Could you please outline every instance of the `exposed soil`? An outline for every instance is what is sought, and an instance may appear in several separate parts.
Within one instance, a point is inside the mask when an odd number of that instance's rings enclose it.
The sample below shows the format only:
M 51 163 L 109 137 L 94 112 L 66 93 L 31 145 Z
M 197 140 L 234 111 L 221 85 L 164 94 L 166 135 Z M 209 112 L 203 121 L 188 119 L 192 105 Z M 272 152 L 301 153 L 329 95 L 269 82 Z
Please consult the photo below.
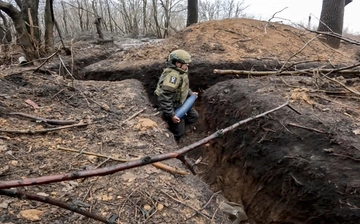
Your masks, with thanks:
M 229 201 L 242 204 L 252 223 L 357 223 L 360 217 L 360 205 L 358 169 L 360 144 L 359 109 L 359 75 L 330 75 L 338 82 L 327 80 L 317 73 L 300 76 L 271 76 L 263 77 L 213 74 L 214 69 L 234 69 L 264 71 L 272 71 L 285 66 L 289 70 L 308 68 L 338 68 L 356 63 L 356 47 L 343 43 L 340 49 L 334 50 L 321 43 L 313 33 L 280 24 L 244 19 L 230 19 L 196 24 L 164 40 L 134 40 L 116 37 L 114 43 L 98 45 L 84 39 L 74 43 L 72 56 L 61 56 L 77 80 L 73 82 L 68 75 L 65 81 L 58 73 L 60 61 L 55 58 L 33 73 L 36 67 L 19 67 L 6 63 L 0 72 L 0 130 L 39 130 L 56 127 L 43 122 L 34 122 L 9 112 L 21 112 L 44 118 L 89 122 L 87 126 L 53 131 L 42 134 L 6 132 L 0 132 L 1 170 L 1 181 L 41 176 L 114 165 L 118 162 L 84 154 L 60 150 L 59 147 L 88 151 L 118 158 L 130 159 L 172 151 L 178 148 L 166 126 L 152 104 L 152 94 L 169 51 L 181 47 L 194 55 L 190 70 L 190 81 L 192 89 L 201 93 L 196 106 L 201 114 L 201 118 L 194 128 L 189 128 L 185 139 L 179 146 L 185 146 L 233 123 L 266 111 L 290 99 L 292 107 L 300 114 L 286 107 L 263 118 L 252 121 L 192 152 L 193 161 L 201 157 L 202 161 L 196 165 L 197 176 L 170 173 L 150 165 L 124 171 L 112 175 L 20 188 L 27 191 L 59 199 L 106 217 L 117 214 L 119 223 L 231 223 L 213 192 L 220 190 Z M 98 223 L 78 214 L 46 204 L 0 196 L 0 221 L 6 223 Z M 189 172 L 180 161 L 174 159 L 163 162 L 168 165 Z M 124 120 L 146 107 L 144 111 L 124 124 Z M 36 103 L 38 108 L 25 103 L 28 98 Z M 341 86 L 339 82 L 353 89 L 353 94 Z M 203 212 L 197 215 L 194 209 Z

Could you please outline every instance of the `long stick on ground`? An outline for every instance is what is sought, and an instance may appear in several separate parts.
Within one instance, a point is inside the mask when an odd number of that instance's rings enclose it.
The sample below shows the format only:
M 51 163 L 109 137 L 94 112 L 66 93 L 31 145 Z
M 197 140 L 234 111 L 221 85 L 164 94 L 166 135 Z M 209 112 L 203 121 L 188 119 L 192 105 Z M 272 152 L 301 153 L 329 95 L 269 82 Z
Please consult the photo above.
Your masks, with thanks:
M 69 125 L 53 128 L 37 130 L 30 130 L 32 129 L 26 130 L 10 130 L 0 129 L 0 132 L 12 133 L 21 134 L 30 134 L 45 133 L 53 131 L 75 127 L 80 127 L 89 125 L 91 123 L 78 123 L 80 124 Z
M 142 166 L 157 162 L 179 157 L 179 156 L 191 151 L 201 145 L 205 144 L 211 140 L 219 137 L 243 124 L 261 117 L 278 110 L 288 105 L 289 105 L 289 100 L 283 104 L 277 107 L 265 112 L 238 122 L 224 129 L 219 130 L 207 137 L 192 144 L 182 148 L 176 151 L 152 156 L 146 156 L 138 160 L 132 161 L 125 163 L 115 165 L 92 170 L 76 171 L 70 173 L 45 176 L 34 178 L 28 178 L 20 180 L 0 181 L 0 189 L 15 187 L 20 187 L 25 186 L 45 184 L 64 181 L 69 180 L 92 177 L 93 176 L 102 176 L 112 174 L 124 170 L 130 169 L 136 167 Z
M 279 75 L 295 75 L 307 73 L 313 73 L 314 71 L 318 71 L 326 73 L 331 72 L 331 73 L 348 74 L 358 74 L 360 73 L 360 69 L 349 69 L 345 70 L 329 69 L 320 69 L 314 68 L 316 69 L 307 69 L 291 71 L 259 71 L 239 70 L 226 70 L 214 69 L 213 73 L 223 75 L 247 75 L 258 76 Z
M 29 114 L 18 112 L 11 112 L 10 115 L 16 115 L 31 119 L 31 120 L 35 121 L 39 121 L 44 122 L 49 124 L 58 125 L 69 125 L 78 123 L 78 121 L 72 120 L 55 120 L 43 118 L 34 116 Z
M 105 223 L 113 224 L 115 222 L 110 222 L 105 218 L 92 213 L 81 209 L 76 206 L 71 205 L 67 204 L 64 202 L 47 197 L 42 196 L 38 195 L 32 194 L 14 189 L 1 189 L 0 191 L 0 195 L 4 195 L 21 199 L 24 199 L 33 200 L 53 205 L 72 211 L 81 214 L 85 216 L 99 221 Z
M 90 155 L 98 157 L 110 159 L 116 161 L 122 162 L 126 162 L 133 161 L 132 159 L 124 159 L 111 157 L 104 155 L 96 153 L 78 150 L 57 146 L 56 150 L 57 149 L 82 154 Z M 159 162 L 155 163 L 152 163 L 152 165 L 160 169 L 161 169 L 174 173 L 182 175 L 188 175 L 189 173 L 185 171 L 177 169 Z

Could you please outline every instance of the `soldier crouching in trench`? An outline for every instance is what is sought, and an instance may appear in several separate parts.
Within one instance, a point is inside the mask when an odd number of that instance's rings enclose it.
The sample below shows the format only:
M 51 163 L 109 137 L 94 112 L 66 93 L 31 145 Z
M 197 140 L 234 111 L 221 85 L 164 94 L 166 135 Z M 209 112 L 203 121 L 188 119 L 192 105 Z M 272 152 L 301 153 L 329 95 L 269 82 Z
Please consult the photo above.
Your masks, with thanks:
M 168 58 L 166 63 L 166 67 L 160 77 L 155 92 L 157 99 L 158 106 L 169 126 L 169 130 L 173 133 L 176 142 L 179 142 L 180 138 L 185 134 L 185 124 L 189 124 L 193 123 L 198 119 L 199 115 L 193 106 L 191 108 L 185 115 L 184 118 L 181 119 L 175 115 L 175 110 L 181 106 L 189 96 L 199 94 L 196 92 L 192 92 L 189 87 L 188 68 L 191 61 L 191 57 L 189 53 L 183 50 L 179 49 L 171 52 Z

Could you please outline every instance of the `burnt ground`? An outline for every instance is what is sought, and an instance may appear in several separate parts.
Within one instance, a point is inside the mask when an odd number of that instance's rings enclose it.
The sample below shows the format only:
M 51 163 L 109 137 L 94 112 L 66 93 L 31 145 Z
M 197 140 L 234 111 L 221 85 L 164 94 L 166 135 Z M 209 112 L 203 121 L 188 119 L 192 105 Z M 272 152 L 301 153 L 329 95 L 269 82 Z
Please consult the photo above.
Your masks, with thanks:
M 319 41 L 313 33 L 280 24 L 244 19 L 231 19 L 196 24 L 165 40 L 133 40 L 115 37 L 115 42 L 99 46 L 92 41 L 80 40 L 73 45 L 74 64 L 70 56 L 61 56 L 77 80 L 58 76 L 60 61 L 54 58 L 34 73 L 35 67 L 19 67 L 5 63 L 0 72 L 0 108 L 2 168 L 0 177 L 2 181 L 92 169 L 114 165 L 118 162 L 83 154 L 60 150 L 59 147 L 88 151 L 118 158 L 130 159 L 173 151 L 178 148 L 153 104 L 153 91 L 169 51 L 180 47 L 194 55 L 189 74 L 192 90 L 201 92 L 196 106 L 202 116 L 195 128 L 189 128 L 186 137 L 179 147 L 188 145 L 218 130 L 278 106 L 288 99 L 296 112 L 287 107 L 264 117 L 247 123 L 190 153 L 191 159 L 200 161 L 195 167 L 198 175 L 180 175 L 161 170 L 151 165 L 119 172 L 112 175 L 20 188 L 27 191 L 59 199 L 106 217 L 118 214 L 117 223 L 228 223 L 226 212 L 214 195 L 220 190 L 227 200 L 243 205 L 251 223 L 357 223 L 360 213 L 358 166 L 359 159 L 359 77 L 358 72 L 328 75 L 334 80 L 327 79 L 316 70 L 295 76 L 220 75 L 212 73 L 214 69 L 233 69 L 257 71 L 273 71 L 283 68 L 287 70 L 339 68 L 355 64 L 358 48 L 344 42 L 338 50 L 331 49 Z M 1 196 L 1 222 L 28 223 L 36 221 L 40 223 L 98 223 L 78 214 L 45 204 Z M 55 127 L 43 122 L 34 122 L 8 112 L 21 112 L 48 119 L 74 120 L 90 123 L 83 127 L 76 127 L 39 134 L 18 134 L 17 130 L 39 130 Z M 189 172 L 180 161 L 174 159 L 163 162 L 173 167 Z M 124 124 L 124 120 L 146 107 L 144 111 Z M 37 103 L 38 109 L 24 102 L 28 98 Z M 203 212 L 196 215 L 194 209 Z

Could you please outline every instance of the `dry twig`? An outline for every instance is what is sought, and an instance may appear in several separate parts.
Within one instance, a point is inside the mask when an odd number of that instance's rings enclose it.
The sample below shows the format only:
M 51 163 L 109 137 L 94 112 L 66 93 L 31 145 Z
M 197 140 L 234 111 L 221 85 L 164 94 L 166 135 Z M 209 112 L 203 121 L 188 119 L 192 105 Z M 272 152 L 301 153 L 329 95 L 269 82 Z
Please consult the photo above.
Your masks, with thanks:
M 314 37 L 304 44 L 304 46 L 288 58 L 286 62 L 283 65 L 278 72 L 281 73 L 284 69 L 285 66 L 290 60 L 291 59 L 303 51 L 313 40 L 317 39 L 318 36 L 316 36 Z
M 328 77 L 329 74 L 333 72 L 329 72 L 329 73 L 325 75 L 323 73 L 322 76 L 323 77 L 327 79 L 338 84 L 344 88 L 345 89 L 352 93 L 357 95 L 360 96 L 360 92 L 357 91 L 346 86 L 346 85 L 335 79 Z
M 147 109 L 147 107 L 144 108 L 135 113 L 131 116 L 122 122 L 121 121 L 121 125 L 125 124 L 125 123 L 134 118 L 141 113 Z
M 0 129 L 0 132 L 12 133 L 21 134 L 32 134 L 45 133 L 53 131 L 75 127 L 80 127 L 89 125 L 91 123 L 79 123 L 77 124 L 64 126 L 60 127 L 52 128 L 37 130 L 10 130 Z
M 85 216 L 99 221 L 105 223 L 113 224 L 115 222 L 110 222 L 105 218 L 87 211 L 81 209 L 76 206 L 67 204 L 64 202 L 57 200 L 51 198 L 29 193 L 15 189 L 1 189 L 0 192 L 1 195 L 4 195 L 21 199 L 25 199 L 37 201 L 57 206 L 77 213 L 81 214 Z
M 126 162 L 133 161 L 138 159 L 140 158 L 130 159 L 124 159 L 111 157 L 104 155 L 96 153 L 79 150 L 72 149 L 59 146 L 58 145 L 56 149 L 61 150 L 83 154 L 90 155 L 98 157 L 105 158 L 120 162 Z M 159 162 L 155 163 L 152 164 L 152 165 L 160 169 L 162 169 L 168 171 L 172 173 L 183 175 L 188 175 L 189 173 L 185 171 L 177 169 Z
M 37 117 L 29 114 L 18 112 L 11 112 L 10 115 L 18 115 L 23 117 L 28 118 L 34 121 L 38 121 L 43 122 L 50 124 L 57 125 L 69 125 L 78 123 L 78 121 L 70 120 L 55 120 L 43 118 Z
M 293 123 L 290 122 L 286 124 L 288 124 L 288 125 L 296 127 L 301 128 L 312 131 L 323 134 L 326 133 L 322 131 L 317 129 L 308 127 Z
M 33 73 L 37 72 L 40 68 L 44 65 L 52 58 L 59 52 L 60 48 L 60 45 L 57 50 L 52 54 L 48 57 L 46 59 L 42 64 L 35 69 Z

